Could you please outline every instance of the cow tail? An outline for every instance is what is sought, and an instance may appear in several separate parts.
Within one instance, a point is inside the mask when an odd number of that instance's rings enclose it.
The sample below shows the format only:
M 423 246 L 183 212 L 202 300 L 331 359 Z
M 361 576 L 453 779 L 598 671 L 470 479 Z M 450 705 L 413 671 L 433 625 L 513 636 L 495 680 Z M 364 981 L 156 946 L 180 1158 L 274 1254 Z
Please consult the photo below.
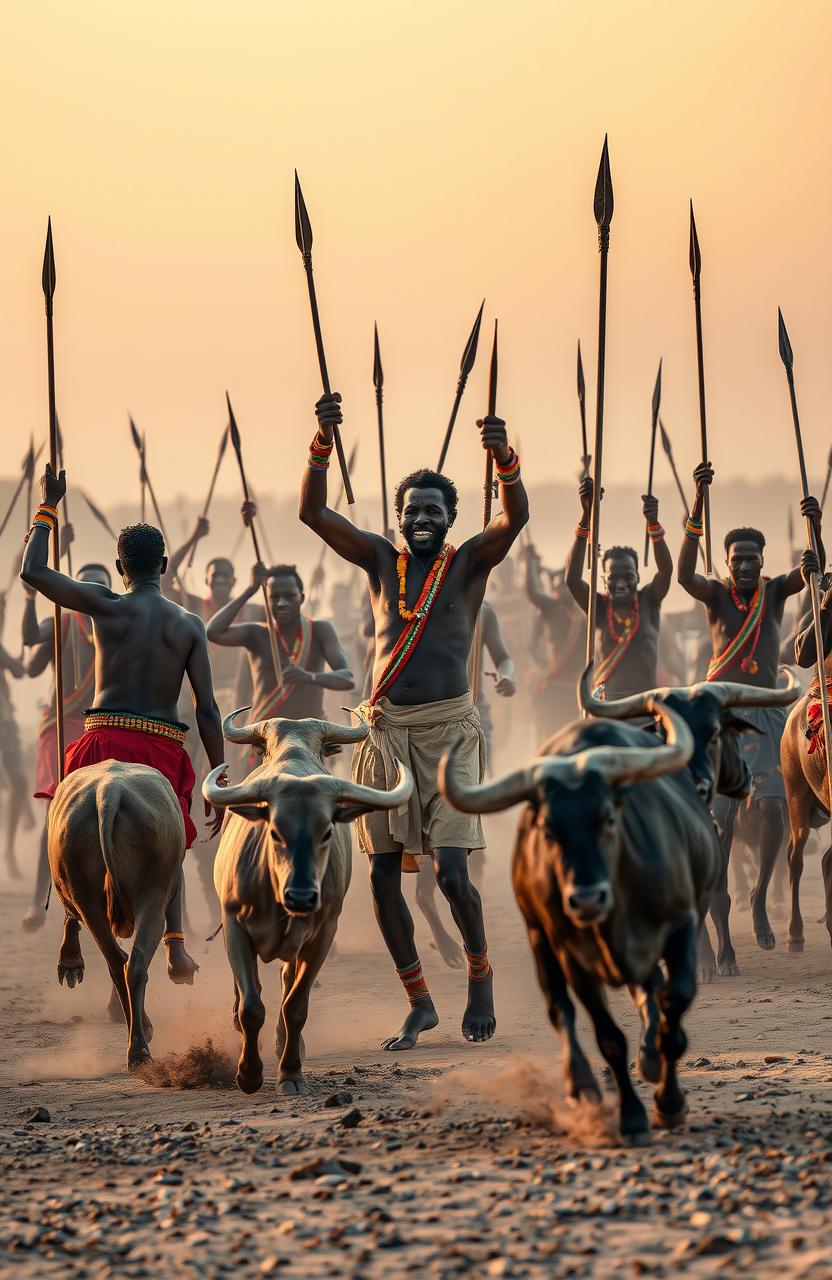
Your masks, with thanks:
M 115 820 L 119 807 L 119 790 L 103 782 L 98 785 L 96 796 L 100 846 L 105 868 L 104 890 L 107 916 L 114 935 L 120 938 L 128 938 L 134 933 L 135 921 L 132 905 L 119 888 L 114 869 L 113 833 Z

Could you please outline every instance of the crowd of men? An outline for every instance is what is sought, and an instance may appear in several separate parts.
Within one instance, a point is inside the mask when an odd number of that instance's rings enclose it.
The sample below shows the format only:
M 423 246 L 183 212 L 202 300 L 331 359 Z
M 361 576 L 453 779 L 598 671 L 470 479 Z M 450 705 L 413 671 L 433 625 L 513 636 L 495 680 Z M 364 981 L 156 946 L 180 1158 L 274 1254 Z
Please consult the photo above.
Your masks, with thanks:
M 424 468 L 407 475 L 395 489 L 394 504 L 401 542 L 358 528 L 328 504 L 327 470 L 342 407 L 336 393 L 317 401 L 315 431 L 301 485 L 299 518 L 366 582 L 366 591 L 338 582 L 332 593 L 332 619 L 309 616 L 303 580 L 294 565 L 255 565 L 240 591 L 231 558 L 215 557 L 208 566 L 204 598 L 182 588 L 181 566 L 210 529 L 206 519 L 169 559 L 160 531 L 145 523 L 122 529 L 115 568 L 119 590 L 105 564 L 86 564 L 71 578 L 49 567 L 49 544 L 67 486 L 48 466 L 24 554 L 23 660 L 0 646 L 0 757 L 8 786 L 5 849 L 8 871 L 16 876 L 15 832 L 34 821 L 28 793 L 49 802 L 57 786 L 54 691 L 40 725 L 34 787 L 25 780 L 8 679 L 39 676 L 55 652 L 52 617 L 37 608 L 37 594 L 63 607 L 63 707 L 67 773 L 107 758 L 153 765 L 168 778 L 180 802 L 189 848 L 197 835 L 192 796 L 198 780 L 227 760 L 220 714 L 250 704 L 253 720 L 324 718 L 325 700 L 337 707 L 350 692 L 371 730 L 355 748 L 351 777 L 369 787 L 390 789 L 401 759 L 416 782 L 407 805 L 357 818 L 357 847 L 367 859 L 376 921 L 407 998 L 407 1016 L 383 1047 L 409 1050 L 438 1020 L 415 941 L 413 920 L 402 889 L 402 872 L 418 871 L 422 904 L 443 957 L 451 964 L 458 949 L 435 909 L 433 886 L 444 896 L 461 940 L 469 986 L 461 1033 L 472 1042 L 489 1040 L 496 1028 L 491 964 L 481 898 L 468 867 L 485 843 L 480 817 L 451 808 L 436 782 L 441 757 L 453 749 L 456 778 L 464 785 L 479 785 L 487 774 L 491 740 L 491 694 L 510 699 L 521 684 L 540 741 L 576 716 L 575 688 L 584 666 L 589 589 L 584 574 L 593 499 L 592 480 L 579 483 L 579 520 L 564 569 L 549 570 L 529 540 L 516 546 L 530 515 L 520 465 L 502 420 L 492 415 L 478 422 L 483 448 L 493 456 L 499 511 L 486 528 L 456 547 L 451 543 L 458 493 L 449 477 Z M 772 577 L 763 574 L 765 538 L 757 528 L 735 528 L 725 536 L 725 577 L 699 574 L 697 556 L 712 468 L 704 463 L 695 470 L 695 497 L 674 562 L 655 496 L 643 498 L 643 516 L 655 563 L 645 582 L 636 550 L 616 544 L 603 551 L 593 678 L 596 697 L 613 700 L 663 685 L 720 680 L 774 688 L 784 643 L 784 612 L 818 562 L 808 552 L 801 566 Z M 765 894 L 786 838 L 786 797 L 779 757 L 786 712 L 780 707 L 750 711 L 756 730 L 745 747 L 754 783 L 756 878 L 752 908 L 755 937 L 762 948 L 774 947 Z M 678 582 L 702 610 L 700 632 L 710 629 L 706 671 L 661 614 L 675 572 Z M 186 950 L 181 892 L 169 904 L 165 937 L 171 979 L 191 983 L 198 967 Z M 719 799 L 716 816 L 726 863 L 739 824 L 751 822 L 737 800 Z M 26 928 L 42 926 L 49 876 L 44 835 Z M 802 503 L 823 560 L 820 505 L 811 497 Z M 63 962 L 71 961 L 80 925 L 68 916 L 62 947 Z M 480 681 L 474 698 L 470 676 L 473 649 Z M 804 623 L 799 657 L 813 657 Z M 207 894 L 211 892 L 209 861 L 199 855 Z M 249 755 L 232 766 L 244 772 L 258 762 Z M 219 831 L 219 811 L 208 818 L 208 833 Z M 247 502 L 242 517 L 250 523 L 257 511 Z M 823 598 L 826 622 L 832 610 L 831 592 Z M 523 570 L 513 581 L 514 555 Z

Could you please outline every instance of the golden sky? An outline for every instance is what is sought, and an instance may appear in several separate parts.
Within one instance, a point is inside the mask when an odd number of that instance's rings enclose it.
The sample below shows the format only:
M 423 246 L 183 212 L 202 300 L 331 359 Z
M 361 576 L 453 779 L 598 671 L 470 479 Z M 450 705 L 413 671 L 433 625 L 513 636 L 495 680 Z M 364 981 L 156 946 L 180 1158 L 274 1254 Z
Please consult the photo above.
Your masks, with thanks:
M 591 5 L 523 0 L 420 1 L 144 0 L 6 5 L 3 36 L 0 240 L 0 397 L 5 475 L 16 470 L 30 430 L 43 435 L 46 421 L 45 339 L 40 274 L 47 213 L 53 218 L 57 264 L 56 325 L 58 399 L 71 477 L 107 502 L 136 492 L 136 468 L 127 430 L 128 407 L 148 436 L 149 463 L 161 499 L 204 492 L 224 418 L 223 389 L 231 391 L 256 487 L 280 494 L 296 490 L 320 390 L 303 273 L 293 231 L 293 167 L 300 171 L 315 234 L 316 275 L 332 381 L 344 393 L 346 439 L 362 438 L 356 489 L 377 492 L 372 375 L 372 320 L 378 319 L 384 364 L 389 476 L 436 461 L 465 338 L 482 295 L 502 328 L 498 409 L 522 438 L 526 477 L 564 480 L 575 475 L 579 450 L 574 344 L 583 339 L 589 404 L 594 404 L 598 260 L 592 194 L 604 131 L 609 131 L 615 202 L 609 274 L 606 484 L 645 475 L 652 387 L 659 355 L 664 357 L 663 415 L 685 475 L 696 460 L 698 432 L 692 298 L 688 262 L 688 198 L 693 195 L 702 249 L 706 371 L 712 458 L 723 477 L 781 474 L 797 485 L 788 399 L 776 342 L 776 307 L 782 304 L 791 335 L 810 471 L 821 472 L 830 440 L 830 76 L 830 5 L 821 0 L 666 3 L 600 0 Z M 481 474 L 472 424 L 485 405 L 486 340 L 462 410 L 447 470 L 463 482 Z M 219 491 L 237 493 L 237 479 L 228 465 Z

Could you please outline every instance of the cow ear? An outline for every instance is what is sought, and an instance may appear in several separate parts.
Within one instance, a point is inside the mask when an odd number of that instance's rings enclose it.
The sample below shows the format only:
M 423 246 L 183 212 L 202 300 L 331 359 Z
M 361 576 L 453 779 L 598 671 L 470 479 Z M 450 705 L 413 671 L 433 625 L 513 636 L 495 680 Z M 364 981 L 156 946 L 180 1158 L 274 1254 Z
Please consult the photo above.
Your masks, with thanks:
M 372 806 L 367 806 L 356 804 L 346 804 L 337 806 L 333 814 L 333 822 L 342 823 L 348 823 L 352 821 L 356 818 L 364 815 L 372 811 Z
M 263 821 L 267 819 L 268 815 L 268 806 L 264 805 L 251 804 L 229 805 L 230 812 L 245 819 L 252 821 Z
M 747 719 L 738 715 L 731 713 L 726 724 L 723 725 L 723 729 L 727 729 L 736 733 L 753 732 L 762 735 L 764 731 Z

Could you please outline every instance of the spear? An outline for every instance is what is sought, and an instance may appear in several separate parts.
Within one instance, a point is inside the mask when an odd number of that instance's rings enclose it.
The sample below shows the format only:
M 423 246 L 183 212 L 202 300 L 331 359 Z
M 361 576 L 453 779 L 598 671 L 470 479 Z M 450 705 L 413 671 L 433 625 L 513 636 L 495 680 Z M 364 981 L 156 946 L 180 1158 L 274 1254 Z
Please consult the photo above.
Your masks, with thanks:
M 437 471 L 442 472 L 446 458 L 459 409 L 468 378 L 474 366 L 476 357 L 481 324 L 485 300 L 483 299 L 463 352 L 455 397 L 437 465 Z
M 42 284 L 45 302 L 47 339 L 47 354 L 50 464 L 52 473 L 58 476 L 58 428 L 56 408 L 53 325 L 53 302 L 56 283 L 56 274 L 50 216 L 48 224 L 42 272 Z M 56 776 L 59 783 L 64 778 L 64 725 L 63 680 L 62 619 L 60 605 L 56 603 L 54 607 L 54 628 L 55 706 L 56 730 Z M 56 521 L 52 536 L 52 560 L 54 571 L 60 572 L 60 550 L 59 529 Z
M 263 581 L 262 590 L 269 635 L 270 649 L 279 689 L 282 685 L 283 677 L 283 666 L 277 640 L 277 634 L 268 587 L 268 581 Z M 242 456 L 241 439 L 228 392 L 226 390 L 226 398 L 229 417 L 229 434 L 237 459 L 245 503 L 251 502 L 249 487 Z M 253 518 L 249 526 L 251 534 L 256 563 L 262 563 L 262 559 L 257 532 Z
M 581 422 L 582 444 L 582 478 L 588 477 L 591 458 L 588 452 L 585 405 L 585 384 L 582 360 L 580 338 L 577 349 L 577 390 Z
M 701 450 L 701 462 L 709 462 L 708 453 L 705 392 L 703 345 L 701 311 L 701 257 L 694 215 L 692 200 L 690 200 L 690 232 L 689 263 L 692 276 L 695 311 Z M 709 490 L 706 486 L 704 496 L 704 511 L 705 573 L 710 574 L 712 569 Z
M 270 565 L 274 565 L 276 561 L 271 548 L 265 526 L 265 521 L 262 520 L 262 509 L 253 487 L 249 481 L 249 487 L 250 499 L 257 507 L 261 514 L 260 537 L 262 541 L 264 549 Z
M 825 667 L 825 657 L 820 602 L 820 572 L 811 574 L 810 590 L 817 661 L 817 678 L 820 690 L 824 734 L 826 746 L 826 771 L 827 791 L 826 804 L 832 823 L 832 729 L 830 725 L 829 691 Z M 802 496 L 805 500 L 809 495 L 809 489 L 793 372 L 793 353 L 782 314 L 778 307 L 778 336 L 780 356 L 785 367 L 797 450 Z M 818 555 L 818 548 L 814 525 L 810 517 L 806 517 L 807 546 Z
M 655 453 L 656 437 L 659 411 L 661 399 L 661 387 L 662 361 L 660 357 L 657 376 L 653 394 L 652 409 L 651 442 L 650 447 L 647 494 L 653 497 L 653 488 Z M 650 542 L 649 533 L 645 532 L 644 566 L 648 563 Z
M 219 449 L 207 496 L 205 502 L 202 514 L 202 520 L 206 520 L 208 515 L 216 483 L 228 440 L 228 429 L 227 425 L 223 432 Z M 196 541 L 191 548 L 186 568 L 192 568 L 196 549 Z
M 103 512 L 96 506 L 85 492 L 81 490 L 81 495 L 84 499 L 92 515 L 102 526 L 115 542 L 117 540 L 117 536 Z
M 26 517 L 30 520 L 33 507 L 34 465 L 34 445 L 33 436 L 30 435 L 30 447 L 27 459 L 25 472 L 26 486 Z
M 832 448 L 830 448 L 827 463 L 827 468 L 824 483 L 821 502 L 822 509 L 825 505 L 830 483 L 830 477 L 832 477 Z
M 142 523 L 146 523 L 146 506 L 147 484 L 146 457 L 146 432 L 141 435 L 140 448 L 141 461 L 140 470 L 140 519 Z M 134 443 L 137 442 L 134 435 Z
M 796 550 L 794 540 L 794 526 L 792 510 L 790 506 L 787 510 L 787 537 L 789 552 L 789 559 L 790 567 L 794 567 L 796 563 Z
M 32 442 L 22 464 L 21 476 L 13 493 L 6 511 L 0 524 L 0 537 L 6 528 L 25 484 L 31 485 L 33 481 L 35 462 L 42 452 L 43 445 L 38 451 L 36 456 Z M 28 500 L 28 508 L 27 519 L 31 519 L 32 502 L 31 491 Z
M 471 684 L 472 694 L 475 704 L 478 698 L 482 669 L 482 615 L 480 610 L 475 628 Z M 498 372 L 498 323 L 495 318 L 492 350 L 489 373 L 488 404 L 488 416 L 493 417 L 496 413 L 496 403 Z M 487 528 L 491 520 L 494 491 L 493 470 L 494 462 L 492 453 L 490 449 L 486 451 L 485 476 L 483 491 L 483 529 Z
M 79 687 L 81 681 L 80 654 L 75 627 L 69 626 L 69 645 L 70 643 L 75 689 Z M 57 446 L 58 450 L 59 468 L 64 471 L 64 461 L 63 438 L 59 422 L 56 415 Z M 67 541 L 66 552 L 67 571 L 70 577 L 74 577 L 71 543 Z M 65 526 L 71 524 L 66 494 L 64 500 L 64 512 Z
M 604 389 L 606 332 L 607 268 L 611 220 L 613 215 L 614 203 L 608 152 L 608 140 L 605 136 L 594 195 L 594 214 L 597 225 L 600 258 L 599 309 L 595 436 L 593 454 L 594 482 L 590 532 L 590 586 L 587 622 L 586 654 L 587 664 L 594 659 L 600 541 L 600 511 L 602 476 Z
M 670 439 L 661 419 L 659 417 L 659 425 L 662 447 L 668 460 L 679 495 L 682 503 L 685 520 L 689 517 L 690 509 L 676 466 Z M 704 561 L 704 553 L 700 541 L 698 545 L 699 555 Z
M 313 235 L 310 221 L 296 170 L 295 171 L 295 219 L 296 241 L 301 254 L 306 274 L 318 360 L 324 393 L 329 395 L 331 390 L 323 342 L 313 273 L 312 254 Z M 354 504 L 354 498 L 339 426 L 335 424 L 334 429 L 335 445 L 348 504 Z
M 374 324 L 374 353 L 373 380 L 377 410 L 381 488 L 383 531 L 385 537 L 389 536 L 389 521 L 387 487 L 383 413 L 383 384 L 384 378 L 380 352 L 377 324 Z
M 162 534 L 166 549 L 170 550 L 171 545 L 169 541 L 161 512 L 146 465 L 146 436 L 139 433 L 132 416 L 129 416 L 129 422 L 132 439 L 140 458 L 143 481 L 151 500 L 158 526 Z M 174 570 L 174 576 L 180 591 L 183 604 L 188 600 L 184 584 L 178 570 Z

